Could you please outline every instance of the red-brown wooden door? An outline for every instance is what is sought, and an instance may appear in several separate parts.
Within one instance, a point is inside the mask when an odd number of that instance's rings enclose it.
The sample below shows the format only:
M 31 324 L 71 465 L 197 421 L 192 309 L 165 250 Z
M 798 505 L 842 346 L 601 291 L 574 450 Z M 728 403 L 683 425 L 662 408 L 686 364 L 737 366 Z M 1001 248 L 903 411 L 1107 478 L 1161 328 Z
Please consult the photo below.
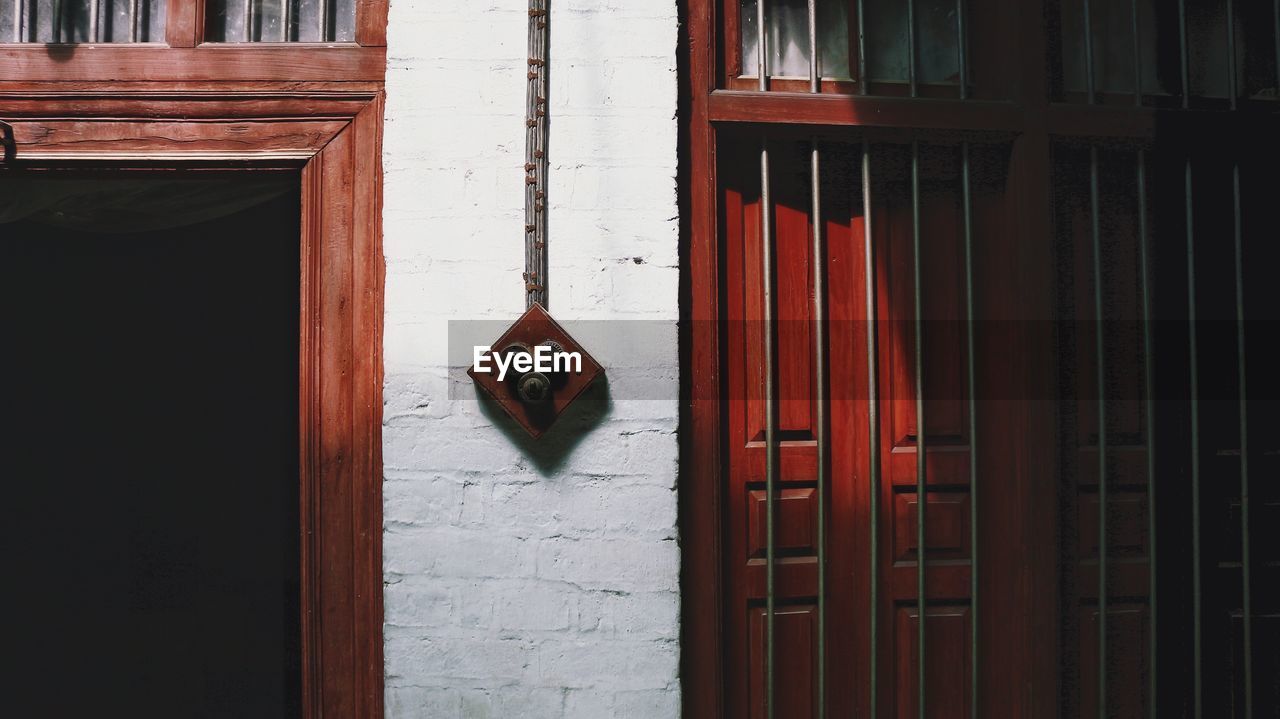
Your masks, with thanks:
M 870 703 L 872 623 L 876 624 L 877 706 L 888 716 L 916 716 L 918 636 L 916 454 L 918 432 L 915 381 L 914 211 L 911 188 L 911 144 L 869 142 L 873 273 L 867 270 L 861 144 L 831 137 L 820 140 L 822 213 L 825 258 L 814 259 L 808 167 L 811 139 L 785 138 L 770 142 L 775 260 L 779 468 L 776 499 L 775 678 L 776 716 L 817 716 L 818 642 L 818 403 L 825 403 L 830 420 L 826 507 L 825 649 L 828 716 L 851 716 Z M 967 716 L 972 694 L 972 435 L 969 375 L 961 144 L 944 142 L 918 145 L 922 354 L 932 359 L 924 365 L 926 473 L 926 685 L 930 716 Z M 722 156 L 720 168 L 725 267 L 727 472 L 725 476 L 726 716 L 765 716 L 766 511 L 764 375 L 759 177 L 750 151 Z M 1000 246 L 1015 239 L 1008 186 L 1009 147 L 999 142 L 969 144 L 970 225 L 979 277 L 1002 271 Z M 1019 529 L 1008 486 L 1016 474 L 983 473 L 987 539 Z M 816 394 L 813 262 L 825 263 L 829 383 L 825 400 Z M 869 444 L 872 391 L 878 412 L 879 476 L 873 508 Z M 869 388 L 867 282 L 875 292 L 876 387 Z M 983 570 L 1009 573 L 999 540 L 982 557 Z M 985 632 L 987 642 L 1007 641 L 1011 626 L 999 622 Z M 988 417 L 979 432 L 998 438 L 1009 434 Z M 997 607 L 1009 582 L 981 591 Z M 988 334 L 979 350 L 998 351 L 998 339 Z M 755 148 L 759 138 L 747 135 L 730 139 Z M 984 289 L 975 287 L 979 307 L 991 301 Z
M 686 714 L 701 717 L 846 717 L 1263 716 L 1277 705 L 1276 651 L 1259 643 L 1276 615 L 1274 538 L 1275 489 L 1255 477 L 1276 457 L 1267 389 L 1244 395 L 1245 368 L 1268 362 L 1251 319 L 1272 320 L 1275 292 L 1246 258 L 1272 258 L 1260 189 L 1275 181 L 1279 33 L 1267 34 L 1279 11 L 1222 0 L 1173 6 L 997 0 L 911 4 L 926 50 L 961 57 L 954 74 L 903 60 L 898 78 L 883 65 L 885 46 L 908 42 L 903 2 L 814 2 L 819 18 L 847 5 L 848 75 L 773 73 L 763 88 L 755 76 L 753 1 L 707 0 L 688 3 L 689 397 L 682 494 Z M 805 50 L 804 33 L 778 29 L 779 18 L 803 18 L 803 3 L 770 0 L 770 39 Z M 1188 309 L 1187 274 L 1209 262 L 1193 283 L 1202 300 Z M 1234 195 L 1238 242 L 1232 242 L 1232 167 L 1242 179 Z M 1210 57 L 1218 42 L 1240 60 L 1233 66 Z M 1249 461 L 1253 469 L 1253 531 L 1247 528 Z M 1199 353 L 1200 369 L 1186 367 L 1189 344 Z M 1255 370 L 1249 387 L 1275 385 Z M 1081 13 L 1095 12 L 1087 41 Z

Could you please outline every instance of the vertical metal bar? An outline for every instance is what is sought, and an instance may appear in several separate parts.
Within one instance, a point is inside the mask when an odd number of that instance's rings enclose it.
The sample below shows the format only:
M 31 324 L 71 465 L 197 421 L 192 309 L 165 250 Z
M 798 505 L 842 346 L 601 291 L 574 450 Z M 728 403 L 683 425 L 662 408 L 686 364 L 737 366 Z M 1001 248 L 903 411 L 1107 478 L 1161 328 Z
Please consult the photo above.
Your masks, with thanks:
M 243 18 L 242 39 L 245 43 L 254 41 L 253 28 L 253 0 L 243 0 Z
M 63 4 L 62 0 L 53 0 L 53 7 L 51 20 L 52 22 L 52 38 L 54 43 L 62 43 L 63 11 Z
M 1090 147 L 1090 213 L 1094 285 L 1095 354 L 1097 381 L 1097 411 L 1098 435 L 1097 444 L 1098 466 L 1098 615 L 1097 710 L 1099 719 L 1107 719 L 1107 663 L 1108 653 L 1107 638 L 1108 587 L 1107 583 L 1108 551 L 1107 512 L 1108 504 L 1107 457 L 1108 449 L 1105 344 L 1105 322 L 1100 225 L 1098 149 L 1095 145 Z
M 961 100 L 968 99 L 967 38 L 967 29 L 965 7 L 965 0 L 956 0 L 958 61 L 959 96 Z
M 1091 0 L 1083 0 L 1083 25 L 1086 79 L 1087 104 L 1094 104 L 1096 92 L 1092 25 Z
M 139 0 L 130 0 L 129 13 L 130 33 L 129 35 L 131 43 L 137 43 L 139 39 Z
M 877 332 L 876 273 L 872 216 L 871 161 L 870 143 L 864 138 L 862 142 L 862 192 L 863 196 L 865 297 L 866 311 L 866 331 L 868 382 L 867 389 L 869 506 L 869 611 L 869 717 L 878 717 L 878 614 L 879 540 L 880 442 L 878 400 Z
M 1178 0 L 1179 37 L 1180 49 L 1180 68 L 1182 91 L 1182 105 L 1184 109 L 1190 106 L 1188 29 L 1186 7 L 1186 0 Z
M 319 42 L 328 42 L 331 38 L 330 31 L 330 0 L 320 0 L 319 5 L 319 29 L 320 31 Z
M 25 0 L 14 0 L 13 31 L 13 41 L 16 43 L 24 41 L 22 29 L 25 12 Z
M 1203 715 L 1201 553 L 1199 410 L 1198 353 L 1195 264 L 1195 244 L 1192 165 L 1189 157 L 1185 166 L 1185 184 L 1189 333 L 1189 365 L 1191 449 L 1192 559 L 1193 660 L 1194 719 L 1202 719 Z
M 818 139 L 814 136 L 811 148 L 811 178 L 813 245 L 813 310 L 815 353 L 816 424 L 815 433 L 817 461 L 816 491 L 817 497 L 817 562 L 818 570 L 817 593 L 817 719 L 824 719 L 826 712 L 826 651 L 825 640 L 826 580 L 826 502 L 827 447 L 826 320 L 824 272 L 825 256 L 823 238 L 823 219 L 821 201 L 821 155 Z M 807 0 L 808 27 L 810 46 L 810 93 L 820 93 L 820 76 L 816 0 Z
M 776 411 L 774 379 L 773 307 L 772 218 L 768 136 L 762 138 L 760 154 L 761 188 L 760 196 L 761 214 L 763 309 L 764 366 L 765 378 L 764 392 L 766 421 L 765 433 L 766 453 L 766 672 L 765 684 L 766 718 L 773 719 L 775 712 L 775 538 L 774 531 L 776 468 Z M 757 0 L 757 63 L 758 89 L 763 92 L 768 90 L 767 65 L 766 0 Z
M 856 0 L 856 12 L 858 27 L 858 63 L 860 80 L 858 89 L 860 95 L 867 95 L 869 91 L 869 76 L 866 55 L 866 41 L 864 0 Z M 1280 39 L 1280 30 L 1276 36 Z
M 909 93 L 913 98 L 918 96 L 915 41 L 916 37 L 915 6 L 915 0 L 907 0 L 907 19 L 908 27 L 907 38 Z
M 281 10 L 280 33 L 280 42 L 286 42 L 290 41 L 291 37 L 290 33 L 293 22 L 293 0 L 280 0 Z
M 815 93 L 820 92 L 819 52 L 817 28 L 816 0 L 807 0 L 808 20 L 808 32 L 810 47 L 809 70 L 810 92 Z
M 817 598 L 817 663 L 818 719 L 825 717 L 826 711 L 825 692 L 826 658 L 825 653 L 826 567 L 825 545 L 826 541 L 826 489 L 828 440 L 827 435 L 827 381 L 826 310 L 824 272 L 825 258 L 822 208 L 821 203 L 820 150 L 815 138 L 811 155 L 811 174 L 813 229 L 813 291 L 816 391 L 816 426 L 815 433 L 817 460 L 817 555 L 818 575 Z
M 762 140 L 760 156 L 761 184 L 761 215 L 763 306 L 764 370 L 765 377 L 764 390 L 766 421 L 765 433 L 766 455 L 766 702 L 766 716 L 773 719 L 775 706 L 775 520 L 777 457 L 776 436 L 777 414 L 774 377 L 775 351 L 773 339 L 773 306 L 774 298 L 772 213 L 771 206 L 769 149 L 767 137 Z
M 1241 516 L 1242 606 L 1244 667 L 1245 719 L 1253 719 L 1251 612 L 1251 560 L 1248 455 L 1248 429 L 1247 416 L 1245 311 L 1243 281 L 1243 236 L 1239 163 L 1233 164 L 1233 194 L 1236 304 L 1239 399 L 1240 468 Z
M 1237 45 L 1235 27 L 1234 0 L 1226 0 L 1226 16 L 1228 48 L 1228 76 L 1230 109 L 1235 110 L 1237 106 L 1238 90 Z
M 970 526 L 970 612 L 971 616 L 970 679 L 970 718 L 981 717 L 979 710 L 979 556 L 978 439 L 975 322 L 973 255 L 973 231 L 971 190 L 970 145 L 966 140 L 961 146 L 961 168 L 963 215 L 963 233 L 965 260 L 967 356 L 967 381 L 969 400 L 969 464 Z
M 1148 681 L 1149 719 L 1156 719 L 1158 707 L 1157 682 L 1158 670 L 1158 620 L 1157 548 L 1155 395 L 1154 384 L 1151 291 L 1148 245 L 1146 187 L 1146 150 L 1139 150 L 1137 156 L 1138 236 L 1142 290 L 1142 305 L 1146 431 L 1146 457 L 1148 524 L 1149 664 Z
M 766 454 L 766 673 L 765 686 L 767 719 L 773 719 L 775 715 L 775 541 L 774 528 L 777 450 L 776 445 L 776 405 L 774 396 L 773 283 L 772 251 L 773 251 L 769 150 L 767 136 L 762 138 L 760 154 L 761 184 L 761 214 L 763 309 L 763 321 L 766 425 L 765 432 Z M 757 0 L 758 89 L 763 92 L 768 90 L 767 63 L 766 0 Z
M 919 142 L 913 139 L 911 147 L 913 261 L 914 281 L 914 339 L 916 410 L 916 450 L 917 548 L 916 565 L 918 626 L 917 631 L 917 706 L 919 719 L 925 719 L 927 690 L 926 683 L 926 626 L 927 620 L 926 583 L 926 534 L 925 530 L 927 497 L 926 484 L 926 431 L 924 402 L 923 339 L 923 309 L 922 302 L 923 288 L 920 219 Z
M 100 0 L 91 0 L 90 7 L 90 21 L 89 36 L 91 41 L 96 43 L 101 41 L 100 32 L 100 15 L 101 13 Z
M 758 91 L 768 91 L 767 64 L 767 34 L 765 26 L 766 16 L 766 0 L 757 0 L 757 67 Z
M 1131 30 L 1133 46 L 1134 99 L 1136 106 L 1141 106 L 1143 101 L 1142 82 L 1142 76 L 1140 18 L 1138 0 L 1131 0 Z

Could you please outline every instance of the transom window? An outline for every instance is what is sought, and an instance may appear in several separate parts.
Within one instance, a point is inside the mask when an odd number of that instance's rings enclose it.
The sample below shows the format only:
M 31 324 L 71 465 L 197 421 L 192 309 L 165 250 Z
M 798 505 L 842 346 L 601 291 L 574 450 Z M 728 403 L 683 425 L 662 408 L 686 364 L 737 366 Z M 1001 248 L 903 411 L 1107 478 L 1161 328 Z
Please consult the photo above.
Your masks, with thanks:
M 164 38 L 167 0 L 0 0 L 0 18 L 9 19 L 8 33 L 0 29 L 0 39 L 16 43 L 68 44 L 77 43 L 133 43 L 162 42 Z
M 209 0 L 207 39 L 214 42 L 353 42 L 355 37 L 355 0 Z
M 0 42 L 50 44 L 165 43 L 169 0 L 0 0 Z M 204 41 L 229 43 L 252 42 L 349 43 L 356 41 L 356 0 L 209 0 L 204 6 Z

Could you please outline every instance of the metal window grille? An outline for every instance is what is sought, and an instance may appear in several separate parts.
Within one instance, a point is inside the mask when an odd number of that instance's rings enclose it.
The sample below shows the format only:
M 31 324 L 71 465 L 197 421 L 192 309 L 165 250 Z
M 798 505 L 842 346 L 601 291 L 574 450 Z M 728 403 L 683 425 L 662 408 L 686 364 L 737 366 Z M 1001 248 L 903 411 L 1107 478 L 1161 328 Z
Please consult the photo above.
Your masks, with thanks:
M 167 0 L 0 0 L 0 17 L 8 20 L 7 32 L 0 30 L 0 40 L 17 43 L 142 43 L 163 41 Z
M 356 0 L 210 0 L 208 7 L 209 16 L 208 39 L 214 42 L 297 42 L 302 43 L 353 42 L 355 37 L 355 20 Z

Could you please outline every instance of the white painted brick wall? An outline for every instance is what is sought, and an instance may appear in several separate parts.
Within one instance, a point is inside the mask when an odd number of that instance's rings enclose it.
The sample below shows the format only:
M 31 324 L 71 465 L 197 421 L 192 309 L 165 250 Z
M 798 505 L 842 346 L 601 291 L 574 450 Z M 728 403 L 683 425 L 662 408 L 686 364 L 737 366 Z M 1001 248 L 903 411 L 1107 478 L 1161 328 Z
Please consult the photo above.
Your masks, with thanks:
M 679 553 L 676 542 L 676 402 L 614 397 L 605 415 L 573 446 L 549 447 L 512 440 L 474 401 L 448 398 L 446 326 L 450 319 L 514 319 L 523 310 L 522 261 L 526 0 L 392 0 L 390 21 L 385 150 L 386 314 L 385 469 L 386 693 L 388 717 L 629 717 L 665 719 L 679 715 Z M 677 18 L 675 0 L 552 0 L 551 309 L 561 319 L 677 319 L 676 60 Z M 677 349 L 674 343 L 659 359 L 675 393 Z

